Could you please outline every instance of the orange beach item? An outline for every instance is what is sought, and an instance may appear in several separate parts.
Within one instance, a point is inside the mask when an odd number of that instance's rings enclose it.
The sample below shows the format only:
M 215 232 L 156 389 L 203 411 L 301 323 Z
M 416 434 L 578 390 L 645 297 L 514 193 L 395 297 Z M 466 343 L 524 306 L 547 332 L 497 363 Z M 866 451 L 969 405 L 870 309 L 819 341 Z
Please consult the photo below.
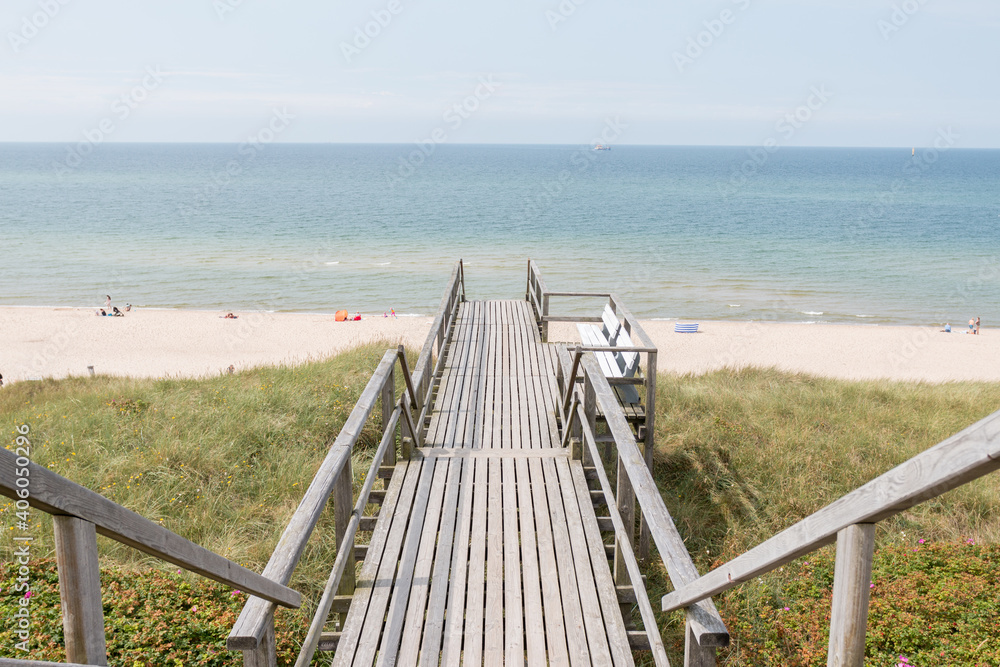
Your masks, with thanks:
M 335 312 L 335 320 L 339 322 L 348 321 L 348 311 L 344 310 L 340 310 Z

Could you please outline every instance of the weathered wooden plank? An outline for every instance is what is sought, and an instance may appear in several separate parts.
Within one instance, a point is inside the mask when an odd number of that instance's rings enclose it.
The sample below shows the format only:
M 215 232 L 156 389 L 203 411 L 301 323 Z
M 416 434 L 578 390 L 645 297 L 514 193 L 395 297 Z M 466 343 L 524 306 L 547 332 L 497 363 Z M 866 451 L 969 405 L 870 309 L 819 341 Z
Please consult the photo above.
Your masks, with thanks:
M 539 573 L 542 591 L 545 637 L 550 664 L 561 666 L 570 665 L 560 583 L 559 570 L 555 547 L 555 540 L 551 526 L 551 517 L 545 487 L 545 479 L 540 460 L 536 458 L 527 461 L 534 514 L 539 558 Z
M 466 611 L 466 592 L 468 587 L 471 556 L 470 549 L 473 528 L 472 523 L 475 487 L 473 483 L 477 466 L 485 467 L 485 463 L 474 460 L 464 461 L 464 467 L 459 502 L 457 532 L 453 550 L 445 632 L 443 637 L 440 663 L 441 667 L 455 667 L 459 665 L 462 652 L 462 642 Z M 436 658 L 425 653 L 421 660 L 424 667 L 438 667 Z
M 206 577 L 264 598 L 268 601 L 296 608 L 301 604 L 301 594 L 283 585 L 247 569 L 192 542 L 92 491 L 32 462 L 27 467 L 31 479 L 30 496 L 26 499 L 31 506 L 49 514 L 74 516 L 95 525 L 96 531 L 100 534 Z M 17 500 L 17 472 L 25 466 L 18 466 L 16 452 L 0 448 L 0 494 Z
M 96 532 L 95 524 L 73 516 L 53 515 L 53 522 L 66 653 L 68 661 L 92 665 L 108 665 L 107 657 Z
M 531 493 L 531 482 L 527 459 L 519 458 L 513 462 L 516 469 L 518 506 L 520 521 L 521 555 L 524 608 L 524 621 L 526 656 L 529 665 L 539 665 L 545 663 L 545 626 L 543 612 L 539 560 L 533 503 Z
M 516 470 L 513 459 L 505 459 L 500 461 L 502 472 L 503 496 L 504 552 L 505 571 L 504 576 L 504 617 L 505 623 L 504 666 L 524 665 L 524 629 L 522 588 L 520 543 Z
M 857 523 L 874 523 L 1000 468 L 1000 411 L 998 411 L 841 498 L 729 562 L 663 597 L 663 610 L 685 607 L 695 601 L 709 597 L 762 574 L 833 541 L 840 530 Z
M 487 536 L 487 564 L 485 625 L 484 632 L 483 665 L 490 667 L 499 667 L 503 665 L 504 654 L 503 593 L 504 558 L 501 462 L 495 459 L 488 459 L 489 475 L 489 498 Z
M 485 606 L 486 556 L 487 536 L 487 509 L 489 473 L 488 461 L 479 461 L 472 459 L 469 463 L 475 463 L 475 487 L 470 553 L 468 570 L 467 599 L 465 610 L 465 638 L 463 662 L 469 664 L 481 664 L 483 652 L 483 630 Z
M 407 547 L 416 546 L 403 552 L 394 594 L 395 607 L 391 604 L 384 634 L 383 647 L 379 654 L 379 662 L 384 665 L 410 667 L 416 664 L 421 638 L 424 630 L 425 614 L 430 586 L 430 578 L 434 563 L 438 530 L 444 517 L 442 511 L 448 475 L 449 461 L 443 460 L 433 464 L 428 462 L 424 465 L 434 465 L 434 473 L 428 490 L 429 495 L 422 521 L 418 522 L 415 516 L 411 518 L 407 539 Z
M 441 515 L 431 516 L 428 511 L 435 489 L 433 483 L 438 467 L 434 461 L 422 463 L 419 480 L 402 539 L 402 548 L 397 557 L 392 548 L 392 541 L 387 545 L 391 561 L 383 560 L 383 566 L 380 570 L 380 576 L 389 588 L 391 584 L 391 593 L 375 664 L 379 667 L 394 664 L 397 657 L 409 598 L 420 546 L 423 526 L 428 516 L 435 526 Z M 359 648 L 359 659 L 368 645 L 364 635 Z M 397 519 L 403 524 L 402 512 L 397 512 Z M 373 638 L 376 633 L 370 629 L 366 634 Z M 373 595 L 373 608 L 377 601 Z M 362 662 L 369 665 L 370 658 Z M 374 650 L 374 640 L 371 644 Z
M 465 551 L 454 548 L 457 543 L 455 539 L 456 528 L 462 529 L 459 519 L 462 509 L 459 505 L 460 493 L 463 489 L 463 478 L 466 461 L 459 459 L 450 462 L 446 484 L 446 494 L 441 513 L 441 529 L 430 587 L 425 626 L 419 654 L 419 664 L 424 667 L 429 666 L 437 667 L 442 646 L 449 577 L 454 562 L 456 571 L 459 565 L 454 559 L 459 556 L 467 560 L 467 541 Z M 408 660 L 405 646 L 401 651 L 401 659 Z M 464 585 L 464 565 L 462 568 Z
M 869 607 L 872 564 L 875 541 L 875 523 L 851 525 L 838 533 L 830 627 L 828 658 L 828 667 L 862 667 L 865 657 L 865 640 Z

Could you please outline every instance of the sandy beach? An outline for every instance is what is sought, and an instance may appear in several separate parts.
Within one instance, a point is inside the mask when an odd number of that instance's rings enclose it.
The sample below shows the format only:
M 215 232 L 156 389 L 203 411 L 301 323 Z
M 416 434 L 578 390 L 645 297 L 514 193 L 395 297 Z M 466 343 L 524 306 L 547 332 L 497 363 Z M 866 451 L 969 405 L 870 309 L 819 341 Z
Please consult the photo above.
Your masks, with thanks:
M 335 322 L 331 314 L 239 313 L 239 320 L 222 319 L 222 311 L 136 310 L 121 318 L 98 317 L 89 309 L 0 307 L 0 370 L 6 383 L 39 378 L 87 374 L 90 365 L 96 373 L 140 377 L 196 377 L 221 373 L 231 364 L 239 370 L 262 365 L 291 364 L 322 358 L 373 340 L 419 350 L 431 323 L 431 317 L 365 318 L 359 322 Z M 844 379 L 889 379 L 940 382 L 964 380 L 1000 381 L 1000 336 L 985 328 L 980 336 L 967 335 L 960 328 L 948 335 L 930 327 L 836 325 L 740 322 L 702 322 L 699 334 L 675 334 L 671 321 L 647 321 L 642 324 L 659 349 L 658 368 L 660 372 L 699 374 L 723 367 L 763 366 Z M 577 338 L 573 325 L 553 325 L 550 338 L 574 342 Z

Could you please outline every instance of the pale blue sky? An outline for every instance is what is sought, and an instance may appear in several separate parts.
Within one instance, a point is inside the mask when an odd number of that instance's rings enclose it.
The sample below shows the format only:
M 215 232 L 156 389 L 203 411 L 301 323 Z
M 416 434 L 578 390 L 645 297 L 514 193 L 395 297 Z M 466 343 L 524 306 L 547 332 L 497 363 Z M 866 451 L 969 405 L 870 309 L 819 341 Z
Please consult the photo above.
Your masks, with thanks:
M 931 146 L 939 129 L 952 127 L 961 148 L 1000 147 L 1000 2 L 994 0 L 725 0 L 691 3 L 620 0 L 511 0 L 487 3 L 434 0 L 334 0 L 6 0 L 0 19 L 0 141 L 79 141 L 88 132 L 110 141 L 191 141 L 240 142 L 269 125 L 276 107 L 294 116 L 277 140 L 300 142 L 414 142 L 433 134 L 455 143 L 588 143 L 616 116 L 625 127 L 615 140 L 624 144 L 695 144 L 758 145 L 770 138 L 787 145 L 878 146 Z M 376 12 L 387 23 L 368 44 L 345 56 L 344 49 Z M 792 132 L 778 122 L 799 110 Z M 831 93 L 823 102 L 813 89 Z M 146 72 L 160 70 L 162 82 Z

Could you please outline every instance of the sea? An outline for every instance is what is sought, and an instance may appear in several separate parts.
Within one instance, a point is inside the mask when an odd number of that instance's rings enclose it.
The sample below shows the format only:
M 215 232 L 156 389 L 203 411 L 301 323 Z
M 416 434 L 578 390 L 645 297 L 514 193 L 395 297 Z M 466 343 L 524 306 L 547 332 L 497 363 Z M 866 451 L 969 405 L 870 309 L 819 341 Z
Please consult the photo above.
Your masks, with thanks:
M 391 309 L 401 315 L 433 315 L 455 262 L 463 260 L 468 298 L 519 298 L 524 296 L 528 258 L 535 259 L 550 290 L 616 292 L 640 318 L 892 324 L 961 325 L 977 315 L 986 327 L 1000 319 L 1000 151 L 926 147 L 902 148 L 685 147 L 616 145 L 609 151 L 569 145 L 327 144 L 83 144 L 0 143 L 0 305 L 99 307 L 109 293 L 116 305 L 232 311 L 332 312 L 342 309 L 380 316 Z M 555 299 L 552 312 L 581 313 L 601 307 L 599 301 Z

